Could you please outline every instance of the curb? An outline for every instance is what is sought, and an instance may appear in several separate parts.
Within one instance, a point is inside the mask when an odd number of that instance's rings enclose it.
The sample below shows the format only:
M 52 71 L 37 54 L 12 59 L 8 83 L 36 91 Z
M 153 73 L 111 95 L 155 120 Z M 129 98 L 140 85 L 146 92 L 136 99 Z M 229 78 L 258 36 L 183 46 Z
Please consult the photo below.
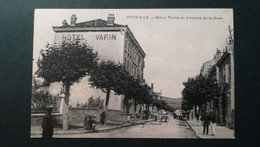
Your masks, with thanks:
M 90 130 L 78 131 L 56 131 L 52 134 L 55 135 L 64 135 L 77 134 L 92 133 L 98 133 L 112 130 L 125 127 L 129 127 L 135 125 L 141 124 L 145 124 L 145 123 L 154 121 L 153 119 L 151 120 L 147 120 L 140 122 L 125 124 L 117 126 L 113 126 L 108 128 L 98 129 L 94 131 Z M 36 131 L 38 132 L 31 132 L 30 136 L 31 134 L 31 136 L 34 135 L 41 135 L 42 132 L 40 131 Z
M 145 124 L 145 123 L 153 121 L 154 120 L 147 120 L 143 122 L 138 122 L 130 124 L 129 122 L 129 124 L 125 124 L 117 126 L 112 127 L 99 130 L 94 131 L 96 132 L 103 132 L 112 130 L 125 127 L 129 127 L 135 125 L 141 124 Z
M 191 126 L 187 121 L 186 119 L 185 121 L 187 125 L 188 123 L 189 128 L 193 131 L 198 138 L 201 139 L 201 138 L 197 133 Z

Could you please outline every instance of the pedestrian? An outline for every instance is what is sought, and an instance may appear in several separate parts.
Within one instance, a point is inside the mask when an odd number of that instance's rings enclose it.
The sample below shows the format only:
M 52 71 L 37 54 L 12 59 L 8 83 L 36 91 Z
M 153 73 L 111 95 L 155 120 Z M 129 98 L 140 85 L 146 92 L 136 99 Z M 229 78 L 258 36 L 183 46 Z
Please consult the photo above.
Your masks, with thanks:
M 212 110 L 211 109 L 209 117 L 210 119 L 210 126 L 212 134 L 212 136 L 215 136 L 216 133 L 215 128 L 216 124 L 215 120 L 215 116 Z
M 88 121 L 88 129 L 92 129 L 93 125 L 93 115 L 90 115 Z
M 84 119 L 84 121 L 83 126 L 85 130 L 89 129 L 89 125 L 88 121 L 89 119 L 89 115 L 86 115 Z
M 46 113 L 44 117 L 43 116 L 42 125 L 42 138 L 52 138 L 53 134 L 54 123 L 54 119 L 51 113 L 53 108 L 52 106 L 47 106 L 46 109 Z
M 100 122 L 103 126 L 105 123 L 105 112 L 103 111 L 100 115 Z
M 206 114 L 203 115 L 201 119 L 203 122 L 203 134 L 204 134 L 208 135 L 209 127 L 210 120 L 209 119 L 209 114 L 207 111 Z
M 97 120 L 96 122 L 97 119 L 97 116 L 95 115 L 93 115 L 92 118 L 92 130 L 95 131 L 96 127 Z
M 155 121 L 157 121 L 158 117 L 158 113 L 156 111 L 154 115 L 155 115 Z

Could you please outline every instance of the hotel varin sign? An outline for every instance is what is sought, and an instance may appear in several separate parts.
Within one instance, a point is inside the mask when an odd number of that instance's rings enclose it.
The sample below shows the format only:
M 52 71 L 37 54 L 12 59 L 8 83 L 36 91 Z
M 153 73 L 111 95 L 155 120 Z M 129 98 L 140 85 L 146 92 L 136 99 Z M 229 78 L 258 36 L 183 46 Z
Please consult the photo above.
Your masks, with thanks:
M 70 41 L 81 40 L 85 40 L 84 35 L 82 34 L 63 34 L 62 37 L 62 41 Z M 96 40 L 116 40 L 116 34 L 96 34 L 95 37 Z

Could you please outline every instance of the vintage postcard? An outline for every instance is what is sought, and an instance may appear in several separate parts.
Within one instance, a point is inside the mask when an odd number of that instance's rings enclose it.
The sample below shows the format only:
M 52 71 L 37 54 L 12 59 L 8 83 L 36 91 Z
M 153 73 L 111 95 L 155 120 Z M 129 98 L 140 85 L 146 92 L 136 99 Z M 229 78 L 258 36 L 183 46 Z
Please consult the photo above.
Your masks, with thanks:
M 35 9 L 34 18 L 33 63 L 31 109 L 31 138 L 185 138 L 192 138 L 213 139 L 218 138 L 235 139 L 235 134 L 234 51 L 234 36 L 233 9 Z

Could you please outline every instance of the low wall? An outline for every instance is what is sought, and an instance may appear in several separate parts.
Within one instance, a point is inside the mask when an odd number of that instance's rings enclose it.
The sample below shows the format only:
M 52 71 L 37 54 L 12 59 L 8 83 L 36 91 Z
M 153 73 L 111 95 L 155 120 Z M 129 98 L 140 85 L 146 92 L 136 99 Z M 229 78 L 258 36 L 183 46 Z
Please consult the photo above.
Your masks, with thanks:
M 116 121 L 126 121 L 127 120 L 127 116 L 123 116 L 122 112 L 118 110 L 108 110 L 106 113 L 106 118 L 107 120 Z
M 103 110 L 92 109 L 76 108 L 69 108 L 69 112 L 68 116 L 69 120 L 68 121 L 69 125 L 78 126 L 83 126 L 84 119 L 86 115 L 96 115 L 97 117 L 96 121 L 100 122 L 100 115 Z M 126 121 L 127 119 L 127 115 L 125 116 L 122 115 L 121 111 L 117 110 L 108 110 L 106 113 L 106 120 L 119 121 Z M 42 114 L 31 114 L 31 126 L 41 126 L 42 122 L 42 119 L 45 114 L 41 113 Z M 60 113 L 52 113 L 55 119 L 55 124 L 57 125 L 61 125 L 62 123 L 62 114 Z
M 31 126 L 41 126 L 42 122 L 42 118 L 43 118 L 45 114 L 43 113 L 39 114 L 31 114 Z M 60 113 L 52 113 L 53 116 L 55 121 L 55 124 L 58 125 L 62 124 L 62 114 Z
M 69 125 L 82 126 L 83 126 L 84 119 L 86 115 L 95 115 L 97 116 L 97 120 L 99 123 L 100 119 L 100 115 L 102 111 L 102 110 L 91 109 L 75 108 L 69 108 L 69 117 L 68 115 L 69 119 Z

